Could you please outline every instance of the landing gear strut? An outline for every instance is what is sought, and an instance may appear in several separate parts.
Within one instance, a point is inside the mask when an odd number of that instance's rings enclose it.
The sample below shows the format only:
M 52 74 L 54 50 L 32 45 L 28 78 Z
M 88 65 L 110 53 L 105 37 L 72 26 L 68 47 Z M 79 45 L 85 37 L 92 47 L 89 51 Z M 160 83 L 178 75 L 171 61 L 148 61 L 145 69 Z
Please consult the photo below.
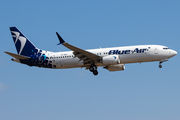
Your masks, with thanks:
M 168 59 L 164 59 L 164 60 L 159 61 L 159 68 L 162 68 L 162 65 L 160 65 L 164 62 L 168 61 Z
M 163 62 L 159 62 L 159 68 L 163 68 L 162 67 L 161 63 Z
M 95 65 L 91 65 L 89 69 L 92 73 L 93 72 L 94 75 L 98 75 L 97 66 Z

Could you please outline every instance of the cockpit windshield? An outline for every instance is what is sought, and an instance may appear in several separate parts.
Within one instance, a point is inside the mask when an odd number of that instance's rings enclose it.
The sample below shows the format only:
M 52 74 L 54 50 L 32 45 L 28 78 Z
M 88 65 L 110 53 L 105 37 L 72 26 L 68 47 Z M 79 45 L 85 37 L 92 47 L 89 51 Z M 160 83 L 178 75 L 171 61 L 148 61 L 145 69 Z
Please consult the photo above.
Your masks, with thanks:
M 165 47 L 162 49 L 167 50 L 171 48 Z

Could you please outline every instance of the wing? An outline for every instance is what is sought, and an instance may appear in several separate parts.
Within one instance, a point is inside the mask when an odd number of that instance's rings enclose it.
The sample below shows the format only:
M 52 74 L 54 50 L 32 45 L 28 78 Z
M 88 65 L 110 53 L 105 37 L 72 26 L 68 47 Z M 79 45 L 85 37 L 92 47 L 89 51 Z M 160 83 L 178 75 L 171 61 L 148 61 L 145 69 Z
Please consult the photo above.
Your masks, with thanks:
M 100 61 L 102 57 L 90 52 L 79 48 L 69 44 L 63 40 L 61 36 L 56 32 L 57 35 L 60 42 L 58 45 L 62 44 L 64 46 L 73 51 L 74 51 L 73 54 L 80 59 L 81 62 L 82 60 L 84 64 L 95 63 L 96 62 L 100 62 Z

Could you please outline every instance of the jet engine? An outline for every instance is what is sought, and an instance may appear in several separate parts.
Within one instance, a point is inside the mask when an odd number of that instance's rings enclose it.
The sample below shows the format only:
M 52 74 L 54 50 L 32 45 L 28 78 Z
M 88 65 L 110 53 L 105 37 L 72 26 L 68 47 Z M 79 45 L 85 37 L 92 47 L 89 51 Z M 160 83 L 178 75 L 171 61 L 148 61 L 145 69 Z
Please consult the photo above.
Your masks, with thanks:
M 104 68 L 110 71 L 120 71 L 125 70 L 125 65 L 123 64 L 116 64 L 118 65 L 113 65 L 105 66 Z
M 109 55 L 102 58 L 102 63 L 106 65 L 111 65 L 120 64 L 120 56 L 118 55 Z

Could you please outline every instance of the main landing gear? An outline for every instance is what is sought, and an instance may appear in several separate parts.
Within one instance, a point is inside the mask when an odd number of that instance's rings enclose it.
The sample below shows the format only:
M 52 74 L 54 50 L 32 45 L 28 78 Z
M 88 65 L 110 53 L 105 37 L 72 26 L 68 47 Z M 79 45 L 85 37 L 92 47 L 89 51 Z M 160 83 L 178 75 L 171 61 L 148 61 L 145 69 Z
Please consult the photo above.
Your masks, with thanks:
M 92 73 L 93 72 L 94 75 L 98 75 L 97 66 L 95 65 L 91 65 L 89 69 Z

